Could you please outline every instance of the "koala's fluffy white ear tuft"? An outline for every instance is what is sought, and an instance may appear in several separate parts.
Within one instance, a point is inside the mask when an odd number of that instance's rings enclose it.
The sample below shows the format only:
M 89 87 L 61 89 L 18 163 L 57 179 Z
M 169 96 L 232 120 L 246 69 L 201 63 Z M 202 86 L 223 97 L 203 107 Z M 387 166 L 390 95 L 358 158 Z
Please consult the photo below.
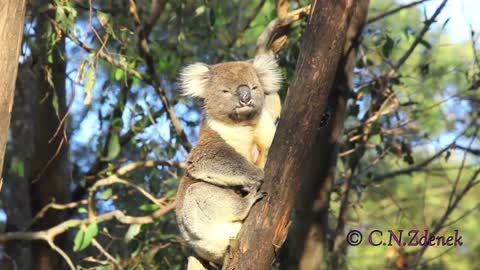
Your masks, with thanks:
M 209 78 L 210 69 L 208 65 L 203 63 L 195 63 L 184 67 L 180 74 L 179 82 L 183 95 L 202 98 L 204 97 L 205 91 Z
M 268 94 L 277 92 L 280 88 L 282 79 L 282 76 L 277 63 L 273 55 L 267 54 L 262 54 L 256 56 L 253 60 L 253 65 L 257 73 L 257 75 L 262 85 L 264 92 Z

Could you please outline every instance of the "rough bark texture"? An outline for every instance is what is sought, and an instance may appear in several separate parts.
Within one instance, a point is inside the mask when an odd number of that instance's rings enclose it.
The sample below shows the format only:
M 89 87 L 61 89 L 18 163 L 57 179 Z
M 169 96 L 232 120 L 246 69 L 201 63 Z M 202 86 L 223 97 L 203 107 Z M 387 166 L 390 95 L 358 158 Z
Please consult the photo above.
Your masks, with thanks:
M 8 132 L 12 108 L 17 71 L 23 31 L 23 27 L 26 4 L 26 0 L 2 0 L 0 3 L 0 87 L 0 178 L 1 178 Z
M 328 244 L 327 238 L 328 230 L 328 213 L 331 189 L 335 178 L 337 160 L 339 147 L 338 143 L 343 132 L 348 96 L 351 86 L 359 39 L 367 16 L 369 0 L 359 0 L 347 32 L 343 54 L 338 65 L 334 84 L 329 96 L 329 106 L 331 118 L 327 126 L 320 130 L 312 154 L 308 159 L 302 186 L 296 206 L 295 217 L 295 223 L 289 239 L 290 269 L 313 270 L 320 269 L 326 257 Z
M 330 1 L 313 1 L 310 18 L 303 39 L 299 58 L 294 77 L 287 95 L 281 121 L 274 140 L 266 167 L 266 180 L 263 188 L 269 195 L 255 206 L 243 226 L 239 236 L 239 243 L 233 250 L 226 269 L 270 269 L 276 251 L 283 243 L 286 237 L 290 220 L 289 215 L 300 187 L 305 165 L 304 161 L 308 159 L 314 146 L 318 128 L 335 76 L 338 62 L 341 55 L 348 26 L 356 1 L 350 0 Z

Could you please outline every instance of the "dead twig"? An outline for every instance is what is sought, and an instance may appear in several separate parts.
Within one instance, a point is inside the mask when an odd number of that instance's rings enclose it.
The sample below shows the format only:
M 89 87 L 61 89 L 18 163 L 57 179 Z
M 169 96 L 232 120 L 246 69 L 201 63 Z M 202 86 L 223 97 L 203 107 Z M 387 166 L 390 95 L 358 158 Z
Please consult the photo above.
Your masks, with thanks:
M 280 50 L 283 43 L 272 46 L 275 40 L 286 33 L 281 33 L 283 28 L 290 25 L 294 22 L 307 17 L 310 13 L 310 5 L 307 6 L 288 13 L 283 17 L 279 17 L 271 21 L 266 28 L 262 33 L 257 39 L 256 46 L 256 54 L 263 54 L 268 53 L 272 50 L 275 54 Z

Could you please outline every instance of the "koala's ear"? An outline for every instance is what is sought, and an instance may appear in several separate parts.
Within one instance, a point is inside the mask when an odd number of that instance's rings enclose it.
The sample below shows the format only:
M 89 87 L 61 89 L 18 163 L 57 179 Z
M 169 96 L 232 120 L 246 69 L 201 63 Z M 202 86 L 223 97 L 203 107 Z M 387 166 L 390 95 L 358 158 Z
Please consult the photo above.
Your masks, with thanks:
M 180 74 L 179 82 L 183 95 L 195 97 L 204 98 L 206 89 L 210 74 L 210 68 L 207 64 L 201 63 L 195 63 L 184 67 Z
M 269 94 L 277 92 L 280 88 L 282 79 L 282 76 L 277 63 L 273 55 L 269 54 L 262 54 L 256 56 L 253 60 L 252 64 L 256 71 L 258 77 L 262 85 L 262 87 L 265 93 Z

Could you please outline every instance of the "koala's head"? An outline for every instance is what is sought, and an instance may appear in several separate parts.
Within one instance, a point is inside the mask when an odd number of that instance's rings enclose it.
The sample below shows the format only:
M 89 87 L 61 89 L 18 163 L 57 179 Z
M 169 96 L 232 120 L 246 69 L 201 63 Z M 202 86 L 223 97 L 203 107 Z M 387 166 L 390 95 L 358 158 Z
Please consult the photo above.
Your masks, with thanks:
M 263 107 L 264 103 L 265 95 L 276 93 L 279 90 L 281 82 L 281 75 L 274 57 L 269 55 L 259 55 L 250 61 L 228 62 L 212 65 L 201 63 L 192 64 L 184 68 L 180 76 L 180 84 L 184 94 L 203 99 L 204 103 L 204 109 L 207 116 L 220 121 L 228 123 L 235 123 L 254 120 L 258 118 Z

